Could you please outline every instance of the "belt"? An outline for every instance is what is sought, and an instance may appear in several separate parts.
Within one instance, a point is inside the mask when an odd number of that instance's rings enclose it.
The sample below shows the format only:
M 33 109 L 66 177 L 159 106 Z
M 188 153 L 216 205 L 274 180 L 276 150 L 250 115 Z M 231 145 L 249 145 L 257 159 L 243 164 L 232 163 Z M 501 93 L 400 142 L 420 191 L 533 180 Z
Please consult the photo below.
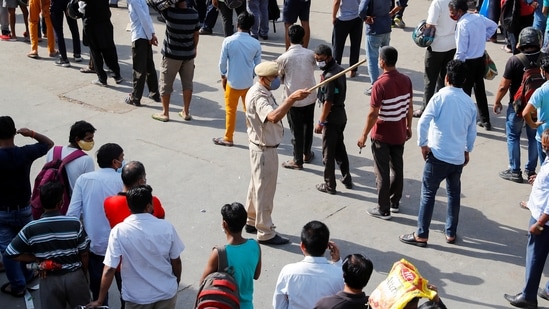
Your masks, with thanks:
M 250 140 L 250 144 L 251 143 L 258 147 L 263 149 L 264 148 L 278 148 L 279 144 L 273 146 L 263 145 L 258 144 Z
M 10 212 L 15 211 L 20 211 L 25 209 L 31 206 L 27 204 L 28 205 L 22 206 L 19 205 L 15 206 L 0 206 L 0 211 Z

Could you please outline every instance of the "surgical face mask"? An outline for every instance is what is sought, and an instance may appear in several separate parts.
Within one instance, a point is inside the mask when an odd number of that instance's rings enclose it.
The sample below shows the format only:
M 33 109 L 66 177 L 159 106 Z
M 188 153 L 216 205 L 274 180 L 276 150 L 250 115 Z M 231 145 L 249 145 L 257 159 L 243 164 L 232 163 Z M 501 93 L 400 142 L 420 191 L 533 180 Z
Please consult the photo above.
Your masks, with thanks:
M 316 61 L 317 66 L 321 69 L 324 69 L 326 66 L 326 62 L 324 61 Z
M 279 78 L 277 77 L 271 81 L 269 86 L 270 88 L 270 90 L 275 90 L 279 88 L 281 84 L 281 82 Z
M 124 160 L 122 160 L 121 163 L 121 167 L 115 170 L 119 173 L 122 173 L 122 170 L 125 165 L 126 165 L 126 161 Z
M 83 140 L 79 140 L 77 143 L 80 148 L 85 151 L 89 151 L 93 149 L 94 145 L 94 141 L 88 142 Z

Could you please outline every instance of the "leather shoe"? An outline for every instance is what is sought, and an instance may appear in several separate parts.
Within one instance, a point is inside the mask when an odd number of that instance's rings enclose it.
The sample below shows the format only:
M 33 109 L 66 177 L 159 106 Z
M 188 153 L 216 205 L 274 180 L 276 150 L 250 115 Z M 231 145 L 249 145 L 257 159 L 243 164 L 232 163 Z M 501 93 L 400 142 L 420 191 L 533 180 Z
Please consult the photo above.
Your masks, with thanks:
M 538 290 L 537 295 L 541 298 L 546 299 L 544 300 L 549 300 L 549 293 L 546 292 L 545 289 L 538 288 Z
M 526 300 L 523 295 L 522 293 L 519 293 L 515 295 L 504 294 L 504 298 L 512 305 L 516 307 L 523 308 L 532 309 L 536 309 L 538 308 L 537 304 L 537 300 L 531 301 Z
M 267 245 L 283 245 L 288 243 L 289 241 L 289 239 L 281 236 L 277 234 L 276 236 L 270 239 L 266 240 L 259 240 L 259 243 Z
M 486 122 L 478 121 L 477 124 L 479 126 L 485 128 L 486 131 L 491 131 L 491 124 L 490 122 Z
M 257 228 L 256 230 L 255 226 L 250 225 L 246 224 L 245 226 L 245 230 L 246 232 L 252 234 L 256 234 L 257 232 Z

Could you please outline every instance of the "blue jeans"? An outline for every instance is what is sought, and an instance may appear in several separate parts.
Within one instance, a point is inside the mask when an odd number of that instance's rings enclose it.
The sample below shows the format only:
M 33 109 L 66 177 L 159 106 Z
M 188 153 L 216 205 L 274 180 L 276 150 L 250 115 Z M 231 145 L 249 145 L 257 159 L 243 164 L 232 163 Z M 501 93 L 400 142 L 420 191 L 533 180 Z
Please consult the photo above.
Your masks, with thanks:
M 526 284 L 522 292 L 526 300 L 537 301 L 537 294 L 538 288 L 544 268 L 547 257 L 549 253 L 549 229 L 546 229 L 537 235 L 528 234 L 528 241 L 526 251 L 525 280 Z M 530 217 L 528 228 L 536 222 L 536 218 Z M 547 291 L 549 288 L 549 281 L 545 289 Z
M 455 237 L 459 218 L 461 185 L 460 178 L 463 169 L 463 165 L 453 165 L 437 159 L 431 152 L 427 158 L 423 173 L 421 193 L 421 198 L 418 216 L 418 228 L 416 236 L 422 238 L 428 238 L 429 234 L 429 228 L 433 212 L 436 194 L 441 182 L 446 178 L 446 187 L 448 198 L 448 202 L 445 229 L 445 234 L 449 237 Z
M 18 262 L 6 256 L 4 252 L 12 240 L 26 224 L 31 221 L 31 207 L 29 206 L 23 208 L 11 210 L 6 210 L 0 211 L 0 252 L 2 252 L 2 259 L 5 267 L 6 275 L 10 283 L 11 289 L 12 291 L 17 292 L 24 290 L 26 286 L 27 280 L 31 279 L 33 275 L 32 271 L 26 269 L 26 263 Z
M 534 20 L 532 26 L 536 29 L 544 33 L 546 29 L 546 17 L 542 12 L 542 5 L 538 5 L 534 13 Z
M 384 33 L 386 34 L 372 35 L 366 34 L 366 40 L 365 47 L 368 59 L 368 69 L 370 77 L 371 83 L 372 85 L 377 80 L 380 74 L 378 64 L 379 51 L 381 47 L 389 45 L 390 39 L 390 33 Z
M 507 144 L 508 148 L 509 168 L 514 172 L 521 172 L 520 161 L 520 142 L 522 130 L 525 124 L 523 116 L 519 118 L 510 104 L 507 109 L 506 124 Z M 531 128 L 527 124 L 525 129 L 528 140 L 528 160 L 524 168 L 529 171 L 535 171 L 537 166 L 538 150 L 537 152 L 536 130 Z
M 255 22 L 251 29 L 251 34 L 256 37 L 261 36 L 268 36 L 269 30 L 269 23 L 268 8 L 269 0 L 252 0 L 247 2 L 247 10 L 252 13 L 255 17 Z
M 546 158 L 546 153 L 543 148 L 541 142 L 540 142 L 536 140 L 537 146 L 538 157 L 540 161 L 540 166 L 543 165 L 544 162 Z

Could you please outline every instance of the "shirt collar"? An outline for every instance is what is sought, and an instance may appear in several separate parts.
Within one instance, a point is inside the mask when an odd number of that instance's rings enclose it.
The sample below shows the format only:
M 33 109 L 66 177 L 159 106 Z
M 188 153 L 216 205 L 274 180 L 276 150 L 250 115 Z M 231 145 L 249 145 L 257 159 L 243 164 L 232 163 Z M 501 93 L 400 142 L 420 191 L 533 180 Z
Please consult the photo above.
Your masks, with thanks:
M 303 262 L 309 263 L 322 264 L 328 264 L 330 263 L 326 258 L 322 256 L 318 257 L 310 256 L 305 256 L 303 260 Z

